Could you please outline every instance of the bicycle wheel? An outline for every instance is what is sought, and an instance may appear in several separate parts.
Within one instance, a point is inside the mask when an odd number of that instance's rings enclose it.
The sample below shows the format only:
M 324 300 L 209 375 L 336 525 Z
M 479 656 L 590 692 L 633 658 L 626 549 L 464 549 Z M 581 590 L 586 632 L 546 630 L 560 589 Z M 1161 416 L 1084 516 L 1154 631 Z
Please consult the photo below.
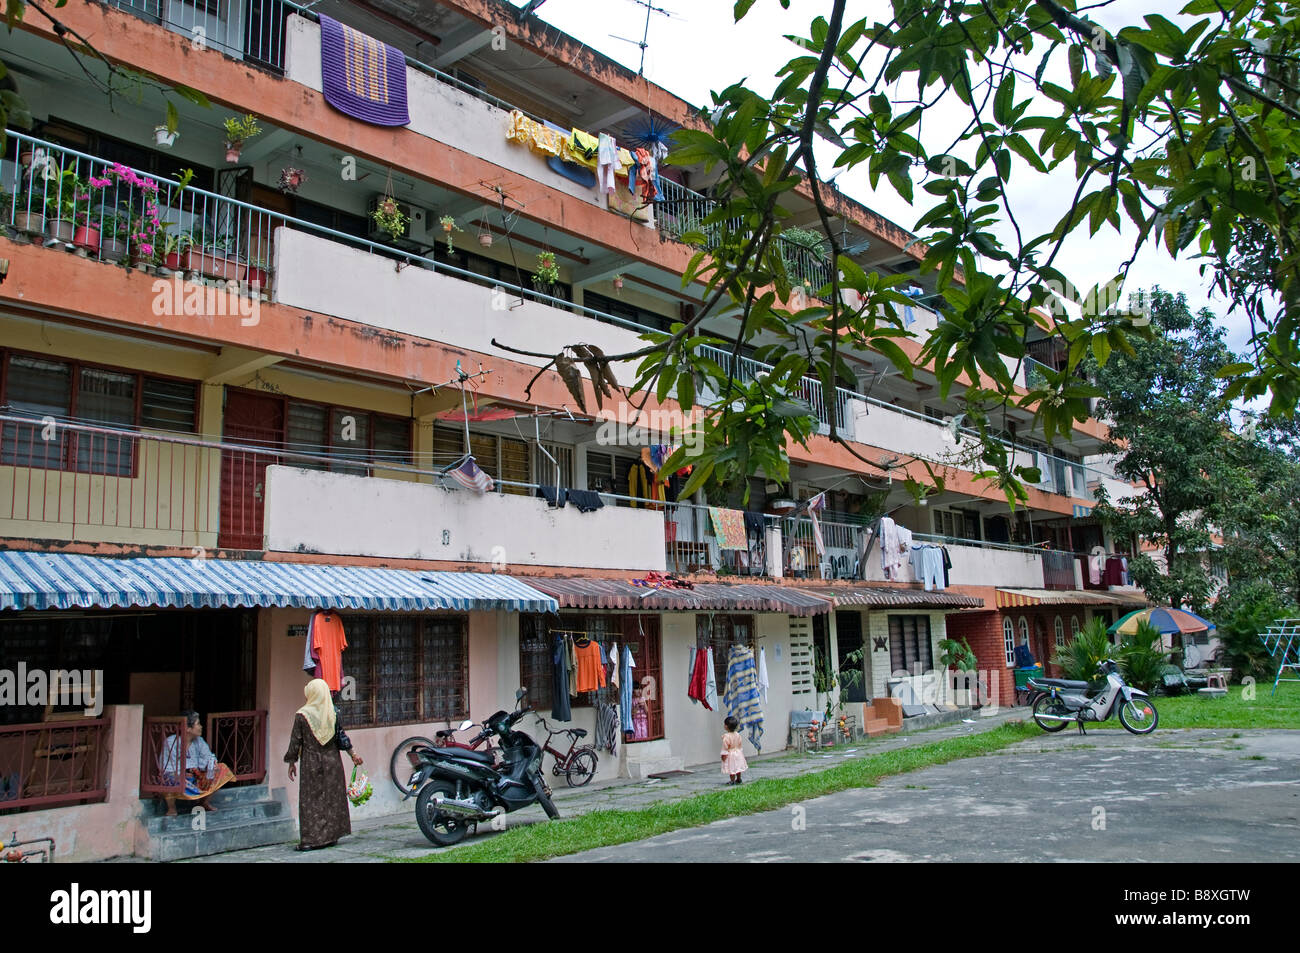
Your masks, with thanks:
M 591 781 L 596 772 L 598 764 L 598 755 L 592 747 L 584 747 L 577 750 L 569 760 L 566 772 L 566 779 L 569 787 L 579 787 L 585 785 Z
M 414 736 L 404 740 L 397 745 L 393 752 L 390 762 L 390 776 L 395 786 L 405 798 L 418 793 L 410 787 L 410 782 L 414 773 L 414 765 L 409 757 L 413 748 L 418 745 L 431 747 L 435 747 L 435 743 L 426 737 Z

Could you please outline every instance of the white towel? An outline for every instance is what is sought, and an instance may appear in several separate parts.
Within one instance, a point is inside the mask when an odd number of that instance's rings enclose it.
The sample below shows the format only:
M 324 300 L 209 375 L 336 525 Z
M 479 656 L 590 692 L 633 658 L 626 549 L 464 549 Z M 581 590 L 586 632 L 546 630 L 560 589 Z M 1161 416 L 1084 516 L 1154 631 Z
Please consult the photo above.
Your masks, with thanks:
M 766 664 L 765 651 L 765 647 L 760 647 L 757 680 L 761 699 L 764 704 L 767 704 L 768 698 L 769 679 Z
M 708 666 L 705 702 L 713 712 L 718 710 L 718 701 L 716 687 L 716 675 L 713 650 L 711 646 L 708 651 Z

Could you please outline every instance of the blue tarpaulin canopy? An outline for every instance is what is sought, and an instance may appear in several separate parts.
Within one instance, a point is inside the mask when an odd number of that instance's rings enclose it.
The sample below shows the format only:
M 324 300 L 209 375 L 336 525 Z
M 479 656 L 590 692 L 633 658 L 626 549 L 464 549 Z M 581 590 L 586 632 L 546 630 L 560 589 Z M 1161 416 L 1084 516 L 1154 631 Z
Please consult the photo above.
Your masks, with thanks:
M 558 611 L 557 600 L 510 576 L 486 573 L 430 571 L 212 558 L 125 558 L 9 551 L 0 553 L 0 609 L 52 609 L 154 607 L 175 608 L 322 608 L 395 611 L 457 610 Z

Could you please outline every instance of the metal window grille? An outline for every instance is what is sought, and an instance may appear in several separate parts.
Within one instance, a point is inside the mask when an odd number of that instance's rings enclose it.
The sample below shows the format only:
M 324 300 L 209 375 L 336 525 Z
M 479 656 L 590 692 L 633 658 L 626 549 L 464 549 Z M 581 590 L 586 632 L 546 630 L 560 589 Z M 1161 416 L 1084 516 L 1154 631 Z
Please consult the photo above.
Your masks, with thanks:
M 728 615 L 714 614 L 697 614 L 697 648 L 713 648 L 715 663 L 715 686 L 720 698 L 725 690 L 727 678 L 727 663 L 732 645 L 745 646 L 757 653 L 753 615 Z
M 888 615 L 889 624 L 891 663 L 893 671 L 912 671 L 918 664 L 923 672 L 933 669 L 933 660 L 929 617 L 922 615 L 909 616 L 899 615 Z
M 343 617 L 349 645 L 344 655 L 344 675 L 355 678 L 355 698 L 339 700 L 340 713 L 345 727 L 365 727 L 455 720 L 467 716 L 469 710 L 466 617 L 430 618 L 383 615 L 348 615 Z

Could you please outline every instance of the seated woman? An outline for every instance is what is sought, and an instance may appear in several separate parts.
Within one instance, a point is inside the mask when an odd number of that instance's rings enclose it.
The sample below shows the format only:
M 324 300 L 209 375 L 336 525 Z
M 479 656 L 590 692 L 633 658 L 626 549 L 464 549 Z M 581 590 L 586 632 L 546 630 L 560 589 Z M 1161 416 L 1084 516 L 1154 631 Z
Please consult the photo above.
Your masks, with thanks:
M 218 810 L 206 800 L 220 788 L 234 778 L 230 768 L 218 761 L 202 737 L 201 717 L 194 711 L 183 711 L 182 715 L 187 722 L 184 737 L 184 768 L 181 767 L 182 740 L 176 735 L 170 735 L 164 741 L 160 764 L 165 784 L 176 785 L 183 774 L 184 788 L 182 793 L 166 795 L 167 816 L 176 816 L 176 798 L 192 802 L 210 812 Z

